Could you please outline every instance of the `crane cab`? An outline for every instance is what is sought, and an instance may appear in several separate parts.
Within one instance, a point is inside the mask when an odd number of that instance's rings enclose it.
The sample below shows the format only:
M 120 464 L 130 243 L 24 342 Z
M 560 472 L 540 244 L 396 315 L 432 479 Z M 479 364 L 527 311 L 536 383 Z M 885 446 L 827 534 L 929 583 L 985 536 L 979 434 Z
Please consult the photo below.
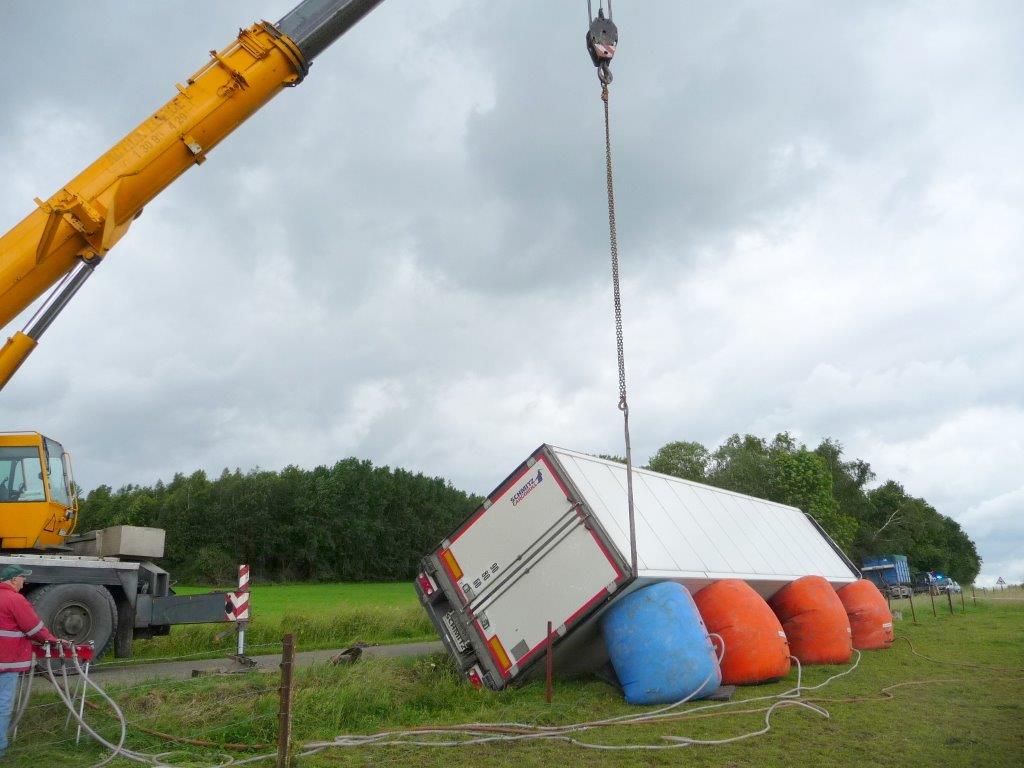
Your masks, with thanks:
M 43 550 L 61 546 L 76 526 L 78 506 L 72 475 L 70 457 L 59 443 L 36 432 L 19 432 L 15 433 L 0 433 L 0 550 Z

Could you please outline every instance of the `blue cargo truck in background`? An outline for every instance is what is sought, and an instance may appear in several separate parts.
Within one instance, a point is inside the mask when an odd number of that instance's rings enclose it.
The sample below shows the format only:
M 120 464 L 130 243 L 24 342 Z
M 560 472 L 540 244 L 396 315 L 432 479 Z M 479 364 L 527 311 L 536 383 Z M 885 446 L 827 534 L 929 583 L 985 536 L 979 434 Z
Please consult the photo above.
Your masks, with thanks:
M 861 569 L 863 576 L 876 585 L 883 594 L 893 598 L 911 597 L 913 593 L 913 588 L 908 561 L 906 555 L 882 555 L 864 559 Z

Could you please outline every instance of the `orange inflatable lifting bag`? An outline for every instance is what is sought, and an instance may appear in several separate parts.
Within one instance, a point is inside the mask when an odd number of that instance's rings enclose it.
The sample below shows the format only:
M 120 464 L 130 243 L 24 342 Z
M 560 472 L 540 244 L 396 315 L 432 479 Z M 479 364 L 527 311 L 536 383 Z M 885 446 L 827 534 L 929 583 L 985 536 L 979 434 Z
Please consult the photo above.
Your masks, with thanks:
M 781 622 L 789 641 L 791 654 L 803 664 L 836 664 L 848 662 L 852 656 L 851 627 L 843 604 L 830 584 L 821 576 L 807 576 L 796 580 L 785 586 L 769 600 L 769 604 Z
M 839 589 L 837 594 L 845 609 L 851 626 L 853 647 L 862 650 L 884 649 L 891 647 L 894 640 L 893 619 L 885 599 L 875 585 L 869 581 L 863 579 Z
M 722 683 L 736 685 L 753 684 L 783 677 L 790 672 L 790 651 L 786 636 L 778 619 L 761 596 L 745 582 L 737 579 L 725 579 L 705 587 L 694 595 L 694 601 L 709 632 L 719 634 L 725 642 L 725 655 L 721 662 Z

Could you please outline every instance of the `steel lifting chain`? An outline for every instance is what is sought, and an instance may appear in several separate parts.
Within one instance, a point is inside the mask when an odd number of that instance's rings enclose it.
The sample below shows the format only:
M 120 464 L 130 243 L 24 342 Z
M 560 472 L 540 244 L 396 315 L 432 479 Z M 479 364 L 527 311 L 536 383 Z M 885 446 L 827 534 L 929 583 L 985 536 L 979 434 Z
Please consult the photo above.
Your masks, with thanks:
M 609 67 L 618 43 L 618 30 L 612 19 L 611 0 L 609 0 L 609 17 L 605 19 L 603 7 L 599 7 L 598 17 L 592 17 L 591 1 L 588 0 L 588 16 L 590 27 L 587 36 L 587 48 L 598 71 L 604 115 L 607 196 L 615 323 L 619 387 L 619 409 L 622 413 L 623 419 L 627 474 L 627 497 L 629 521 L 630 560 L 633 577 L 637 575 L 637 556 L 631 445 L 629 423 L 621 300 L 619 257 L 617 238 L 612 148 L 610 126 L 610 97 L 609 86 L 613 79 Z
M 607 197 L 613 289 L 615 325 L 618 362 L 619 386 L 620 399 L 618 408 L 628 417 L 628 409 L 624 353 L 621 301 L 619 258 L 617 239 L 614 187 L 613 164 L 610 131 L 609 89 L 607 83 L 602 82 L 602 99 L 604 107 L 606 174 Z

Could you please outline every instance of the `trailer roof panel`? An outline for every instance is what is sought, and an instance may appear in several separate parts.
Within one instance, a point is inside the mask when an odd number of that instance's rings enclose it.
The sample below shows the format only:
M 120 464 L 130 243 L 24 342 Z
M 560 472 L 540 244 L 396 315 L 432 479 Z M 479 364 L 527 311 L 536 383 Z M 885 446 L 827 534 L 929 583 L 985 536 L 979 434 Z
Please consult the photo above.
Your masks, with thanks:
M 641 469 L 634 469 L 634 503 L 636 523 L 639 577 L 700 574 L 712 579 L 728 576 L 782 583 L 806 575 L 819 575 L 835 582 L 854 581 L 857 575 L 844 556 L 804 513 L 797 508 Z M 552 446 L 547 446 L 621 553 L 629 553 L 626 469 L 623 464 Z

